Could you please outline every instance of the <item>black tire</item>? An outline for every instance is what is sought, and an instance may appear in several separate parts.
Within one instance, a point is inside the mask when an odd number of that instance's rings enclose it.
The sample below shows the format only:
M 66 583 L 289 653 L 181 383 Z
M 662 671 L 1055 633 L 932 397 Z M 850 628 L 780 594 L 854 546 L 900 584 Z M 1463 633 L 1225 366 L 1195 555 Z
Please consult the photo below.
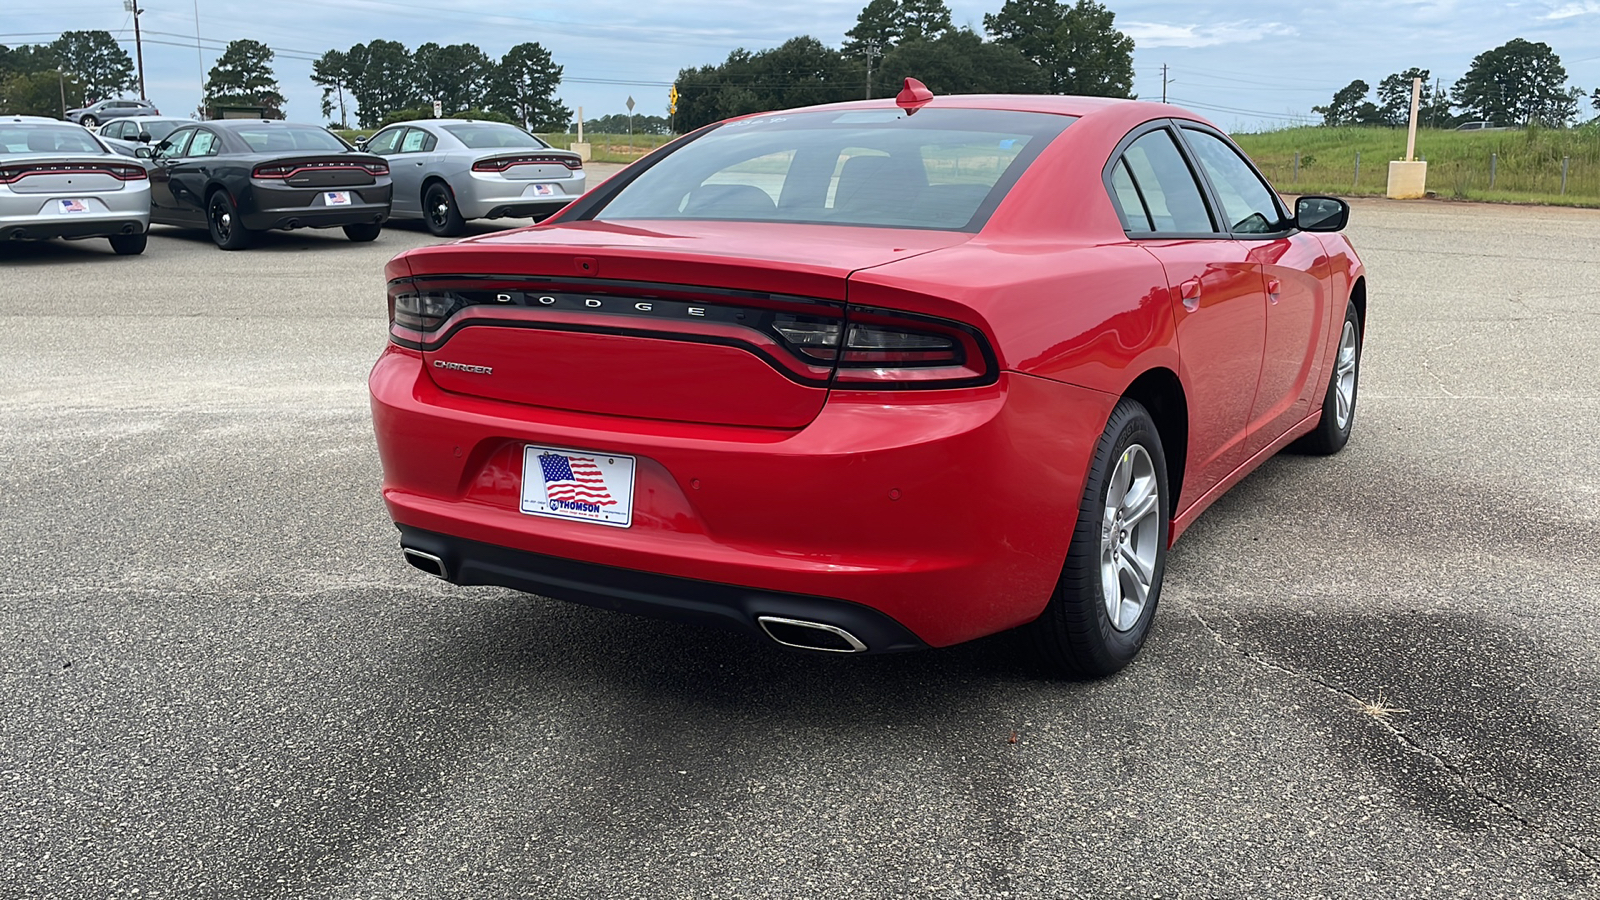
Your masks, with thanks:
M 1055 590 L 1043 614 L 1030 626 L 1041 658 L 1053 673 L 1076 678 L 1096 678 L 1116 673 L 1134 659 L 1145 641 L 1158 604 L 1167 553 L 1170 509 L 1166 464 L 1159 431 L 1143 404 L 1124 397 L 1114 409 L 1093 456 L 1067 558 Z M 1134 496 L 1133 486 L 1153 488 L 1155 506 L 1129 528 L 1119 528 L 1126 522 L 1119 516 L 1109 519 L 1106 515 L 1112 477 L 1125 457 L 1131 470 L 1145 472 L 1123 497 Z M 1143 603 L 1137 609 L 1124 603 L 1121 575 L 1116 562 L 1136 555 L 1153 558 Z M 1106 596 L 1104 562 L 1109 556 L 1116 574 L 1120 625 L 1113 623 Z M 1132 556 L 1123 556 L 1124 547 L 1131 550 Z
M 461 215 L 452 192 L 448 185 L 437 181 L 429 184 L 424 191 L 422 204 L 423 218 L 425 225 L 431 234 L 440 237 L 453 237 L 461 235 L 465 228 L 465 221 Z
M 1359 383 L 1360 360 L 1363 347 L 1361 320 L 1354 304 L 1347 301 L 1347 308 L 1322 408 L 1321 420 L 1316 428 L 1289 446 L 1291 451 L 1311 455 L 1332 455 L 1342 450 L 1348 441 L 1354 427 Z M 1349 379 L 1348 390 L 1348 414 L 1340 422 L 1340 382 L 1348 364 Z M 1353 350 L 1347 357 L 1346 337 L 1353 337 Z
M 353 242 L 371 242 L 378 237 L 382 229 L 381 223 L 360 223 L 343 226 L 343 230 L 349 240 Z
M 208 227 L 214 243 L 222 250 L 237 250 L 246 248 L 252 243 L 252 234 L 243 224 L 238 214 L 236 206 L 227 192 L 219 189 L 208 196 L 206 205 Z
M 143 253 L 146 248 L 148 237 L 146 233 L 115 235 L 108 238 L 114 252 L 118 255 L 138 255 Z
M 79 124 L 87 128 L 91 128 L 96 126 L 99 124 L 97 119 L 92 115 L 85 115 L 80 118 Z

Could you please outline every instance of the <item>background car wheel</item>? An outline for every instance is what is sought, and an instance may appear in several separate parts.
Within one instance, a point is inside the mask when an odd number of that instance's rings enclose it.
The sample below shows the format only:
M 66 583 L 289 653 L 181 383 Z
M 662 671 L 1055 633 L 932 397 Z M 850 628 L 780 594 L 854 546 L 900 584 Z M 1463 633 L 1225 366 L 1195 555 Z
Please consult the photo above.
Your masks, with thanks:
M 1315 429 L 1290 445 L 1290 450 L 1313 455 L 1331 455 L 1342 450 L 1348 441 L 1353 428 L 1358 386 L 1362 338 L 1361 323 L 1355 304 L 1348 303 L 1333 367 L 1323 405 L 1321 421 Z
M 424 193 L 423 203 L 424 221 L 427 228 L 434 236 L 449 237 L 459 236 L 464 230 L 465 222 L 458 209 L 452 192 L 446 184 L 435 182 L 430 184 Z
M 81 117 L 79 122 L 82 126 L 91 128 L 96 126 L 99 124 L 97 119 L 92 115 L 86 115 Z
M 1126 398 L 1117 403 L 1095 451 L 1067 558 L 1055 591 L 1044 613 L 1031 626 L 1042 660 L 1055 672 L 1074 677 L 1089 678 L 1110 675 L 1127 665 L 1140 651 L 1157 607 L 1166 560 L 1169 511 L 1166 462 L 1159 433 L 1145 406 Z
M 139 255 L 146 249 L 148 236 L 145 232 L 138 234 L 116 235 L 108 237 L 113 251 L 118 255 Z
M 248 247 L 251 241 L 251 233 L 243 224 L 238 215 L 237 208 L 226 191 L 218 190 L 211 194 L 207 201 L 207 219 L 211 236 L 215 244 L 223 250 L 236 250 Z
M 378 223 L 360 223 L 344 226 L 343 230 L 349 240 L 353 242 L 369 242 L 375 240 L 381 232 L 382 225 Z

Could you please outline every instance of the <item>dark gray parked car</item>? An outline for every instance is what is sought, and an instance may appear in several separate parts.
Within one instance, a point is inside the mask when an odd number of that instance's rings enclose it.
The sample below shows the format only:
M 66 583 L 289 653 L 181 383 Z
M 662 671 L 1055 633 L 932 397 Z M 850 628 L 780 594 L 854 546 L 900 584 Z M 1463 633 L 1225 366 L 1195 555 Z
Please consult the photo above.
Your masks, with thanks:
M 139 148 L 149 148 L 165 139 L 177 128 L 195 123 L 190 119 L 161 117 L 135 116 L 112 121 L 102 126 L 97 133 L 103 143 L 107 144 L 113 151 L 126 156 L 135 157 Z
M 103 100 L 84 108 L 68 110 L 66 114 L 67 120 L 89 127 L 94 127 L 113 119 L 135 116 L 160 116 L 160 112 L 151 101 L 139 99 Z

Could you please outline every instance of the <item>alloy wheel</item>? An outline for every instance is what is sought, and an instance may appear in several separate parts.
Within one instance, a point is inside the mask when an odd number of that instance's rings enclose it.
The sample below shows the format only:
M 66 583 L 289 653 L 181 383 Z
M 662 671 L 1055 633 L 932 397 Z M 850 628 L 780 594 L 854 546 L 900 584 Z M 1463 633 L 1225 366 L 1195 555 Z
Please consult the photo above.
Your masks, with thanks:
M 1107 614 L 1112 627 L 1122 633 L 1135 627 L 1147 606 L 1163 537 L 1160 533 L 1160 499 L 1154 462 L 1145 447 L 1136 443 L 1128 446 L 1118 460 L 1110 478 L 1102 519 L 1100 554 L 1102 591 Z
M 1347 320 L 1344 324 L 1336 359 L 1335 378 L 1335 395 L 1336 399 L 1335 424 L 1341 431 L 1348 427 L 1351 418 L 1356 387 L 1358 356 L 1358 337 L 1355 323 Z

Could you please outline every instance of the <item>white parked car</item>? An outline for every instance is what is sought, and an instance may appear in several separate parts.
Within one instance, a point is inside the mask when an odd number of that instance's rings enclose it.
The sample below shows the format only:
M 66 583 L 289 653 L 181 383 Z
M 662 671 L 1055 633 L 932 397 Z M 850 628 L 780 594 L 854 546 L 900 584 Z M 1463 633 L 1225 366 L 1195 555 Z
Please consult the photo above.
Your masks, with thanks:
M 145 250 L 150 213 L 150 184 L 146 168 L 136 161 L 116 154 L 82 126 L 36 116 L 0 116 L 0 241 L 27 240 L 107 238 L 118 255 L 140 254 Z
M 587 185 L 581 157 L 570 151 L 556 149 L 518 126 L 494 122 L 459 119 L 434 119 L 392 124 L 359 144 L 365 151 L 387 158 L 394 184 L 391 218 L 421 218 L 430 232 L 438 236 L 459 236 L 467 219 L 517 217 L 539 220 L 549 217 L 583 194 Z

